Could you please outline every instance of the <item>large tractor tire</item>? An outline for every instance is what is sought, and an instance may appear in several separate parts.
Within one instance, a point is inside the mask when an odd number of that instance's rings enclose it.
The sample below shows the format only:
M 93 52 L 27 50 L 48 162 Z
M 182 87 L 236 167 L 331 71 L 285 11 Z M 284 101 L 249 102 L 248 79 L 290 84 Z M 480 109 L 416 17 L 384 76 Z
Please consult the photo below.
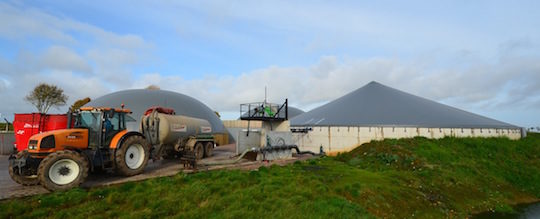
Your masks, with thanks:
M 26 186 L 36 185 L 39 184 L 39 180 L 34 171 L 33 175 L 31 172 L 33 171 L 30 171 L 24 168 L 20 171 L 19 172 L 19 167 L 13 167 L 11 162 L 10 161 L 9 168 L 9 174 L 12 179 L 19 184 Z M 15 155 L 16 159 L 20 159 L 27 155 L 28 151 L 20 151 Z
M 67 190 L 78 186 L 83 183 L 87 176 L 89 171 L 88 162 L 86 158 L 78 152 L 67 150 L 58 151 L 49 155 L 43 159 L 38 168 L 38 177 L 42 186 L 51 191 L 58 191 Z
M 116 170 L 120 175 L 129 176 L 136 175 L 142 173 L 147 164 L 149 157 L 149 147 L 147 141 L 143 137 L 139 136 L 130 136 L 122 143 L 120 148 L 116 150 L 115 154 Z
M 203 158 L 204 157 L 204 153 L 205 149 L 203 143 L 201 142 L 197 142 L 194 147 L 194 154 L 196 159 L 199 160 Z
M 204 156 L 207 157 L 211 157 L 213 154 L 214 145 L 213 142 L 206 142 L 205 147 L 205 152 Z

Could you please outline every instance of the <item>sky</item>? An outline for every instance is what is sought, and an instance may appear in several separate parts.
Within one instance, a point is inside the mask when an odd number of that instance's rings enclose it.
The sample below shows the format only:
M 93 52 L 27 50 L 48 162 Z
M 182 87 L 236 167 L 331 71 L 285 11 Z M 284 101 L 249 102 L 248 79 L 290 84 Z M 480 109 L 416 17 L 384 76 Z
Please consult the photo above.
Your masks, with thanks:
M 540 8 L 540 1 L 469 1 L 465 0 L 435 1 L 238 1 L 231 0 L 217 1 L 8 1 L 0 1 L 0 113 L 10 121 L 15 113 L 29 113 L 36 109 L 23 98 L 40 82 L 58 85 L 69 97 L 66 106 L 53 109 L 50 113 L 64 113 L 73 102 L 86 97 L 95 98 L 120 90 L 145 88 L 152 85 L 194 97 L 222 115 L 222 119 L 238 118 L 240 103 L 263 101 L 266 86 L 270 102 L 282 103 L 287 97 L 291 106 L 308 111 L 374 81 L 416 95 L 468 111 L 524 127 L 540 126 Z

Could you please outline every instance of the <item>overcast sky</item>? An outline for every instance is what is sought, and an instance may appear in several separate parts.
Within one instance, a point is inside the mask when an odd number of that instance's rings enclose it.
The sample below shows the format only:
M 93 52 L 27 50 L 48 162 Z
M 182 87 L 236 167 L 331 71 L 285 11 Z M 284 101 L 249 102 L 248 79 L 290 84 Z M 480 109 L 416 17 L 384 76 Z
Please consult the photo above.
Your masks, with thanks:
M 35 108 L 23 99 L 39 82 L 48 82 L 63 88 L 69 97 L 68 104 L 85 97 L 95 98 L 119 90 L 147 87 L 151 84 L 194 97 L 224 115 L 224 119 L 238 118 L 239 103 L 262 101 L 266 85 L 270 102 L 281 102 L 288 98 L 291 105 L 307 111 L 374 81 L 420 96 L 476 113 L 521 126 L 540 126 L 540 1 L 323 1 L 83 1 L 60 0 L 56 1 L 4 1 L 0 4 L 0 113 L 11 120 L 14 113 L 32 112 Z M 52 110 L 53 113 L 65 112 L 68 106 Z

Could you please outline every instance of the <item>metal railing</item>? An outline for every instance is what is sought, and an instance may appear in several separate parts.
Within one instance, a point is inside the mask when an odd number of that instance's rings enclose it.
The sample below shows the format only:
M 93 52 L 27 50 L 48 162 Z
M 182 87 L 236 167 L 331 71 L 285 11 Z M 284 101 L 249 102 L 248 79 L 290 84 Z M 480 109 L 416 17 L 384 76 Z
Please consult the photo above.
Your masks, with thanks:
M 241 104 L 240 107 L 240 120 L 256 120 L 269 121 L 288 120 L 288 100 L 286 99 L 284 103 L 280 105 L 280 104 L 269 103 L 265 102 L 260 102 Z

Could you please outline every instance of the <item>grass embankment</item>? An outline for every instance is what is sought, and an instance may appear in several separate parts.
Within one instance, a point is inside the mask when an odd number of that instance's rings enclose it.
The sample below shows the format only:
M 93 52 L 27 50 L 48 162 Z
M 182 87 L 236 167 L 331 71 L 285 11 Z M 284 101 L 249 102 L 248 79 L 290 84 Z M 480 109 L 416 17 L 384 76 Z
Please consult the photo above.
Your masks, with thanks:
M 214 171 L 154 179 L 103 188 L 95 188 L 88 191 L 80 189 L 0 202 L 0 217 L 40 217 L 44 216 L 63 217 L 162 217 L 166 216 L 203 218 L 212 217 L 239 218 L 257 218 L 261 217 L 280 218 L 326 218 L 389 217 L 393 218 L 414 217 L 464 217 L 472 213 L 492 209 L 496 211 L 512 211 L 510 204 L 537 200 L 540 196 L 540 134 L 532 134 L 527 138 L 517 141 L 500 138 L 483 139 L 475 138 L 447 138 L 436 140 L 422 138 L 376 141 L 364 145 L 351 152 L 337 156 L 295 163 L 284 167 L 261 168 L 257 171 Z

